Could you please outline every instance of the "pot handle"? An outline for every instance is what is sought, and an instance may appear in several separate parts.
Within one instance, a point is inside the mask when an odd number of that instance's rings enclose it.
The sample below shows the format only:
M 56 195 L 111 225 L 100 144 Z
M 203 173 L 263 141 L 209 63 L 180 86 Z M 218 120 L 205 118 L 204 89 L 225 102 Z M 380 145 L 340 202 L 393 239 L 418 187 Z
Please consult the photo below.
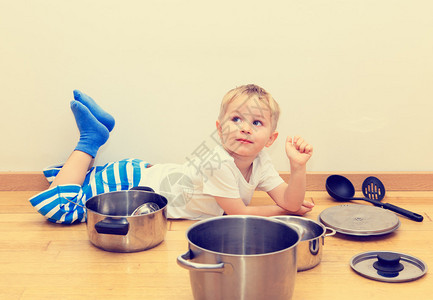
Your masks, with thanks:
M 210 264 L 194 263 L 188 260 L 190 260 L 192 256 L 191 250 L 189 250 L 186 253 L 177 257 L 177 261 L 178 265 L 182 267 L 191 271 L 208 272 L 226 273 L 230 273 L 233 271 L 233 267 L 229 263 Z
M 106 217 L 105 219 L 98 222 L 94 225 L 96 231 L 101 234 L 122 235 L 127 235 L 127 234 L 129 230 L 129 224 L 126 218 L 120 218 Z
M 155 192 L 152 188 L 145 186 L 136 186 L 134 187 L 133 187 L 129 190 L 138 190 L 152 192 L 154 193 Z
M 332 236 L 336 234 L 336 230 L 332 229 L 334 228 L 326 227 L 325 225 L 326 232 L 330 231 L 330 233 L 325 234 L 325 237 Z

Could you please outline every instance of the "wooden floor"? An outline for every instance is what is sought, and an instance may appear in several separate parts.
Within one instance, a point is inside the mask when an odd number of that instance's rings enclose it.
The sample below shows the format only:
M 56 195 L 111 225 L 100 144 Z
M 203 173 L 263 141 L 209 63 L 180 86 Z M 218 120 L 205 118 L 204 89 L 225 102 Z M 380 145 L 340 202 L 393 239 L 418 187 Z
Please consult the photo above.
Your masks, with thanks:
M 194 222 L 190 221 L 170 221 L 165 242 L 150 250 L 131 254 L 111 253 L 96 248 L 89 243 L 85 224 L 66 226 L 51 224 L 33 210 L 27 199 L 37 192 L 27 191 L 4 192 L 0 193 L 0 299 L 193 299 L 189 279 L 189 272 L 176 265 L 176 257 L 187 251 L 186 229 Z M 421 224 L 401 217 L 401 227 L 393 233 L 380 237 L 355 238 L 338 235 L 325 238 L 324 255 L 321 264 L 314 269 L 297 274 L 293 299 L 371 299 L 433 299 L 433 277 L 429 272 L 419 280 L 406 283 L 386 283 L 373 281 L 360 276 L 351 270 L 349 262 L 354 255 L 366 251 L 396 251 L 413 255 L 424 261 L 429 267 L 433 269 L 433 192 L 394 192 L 390 191 L 384 200 L 422 214 L 425 219 Z M 316 220 L 320 212 L 326 208 L 337 204 L 324 192 L 308 192 L 306 196 L 315 202 L 316 208 L 307 217 Z M 254 204 L 266 203 L 270 201 L 262 193 L 255 193 Z

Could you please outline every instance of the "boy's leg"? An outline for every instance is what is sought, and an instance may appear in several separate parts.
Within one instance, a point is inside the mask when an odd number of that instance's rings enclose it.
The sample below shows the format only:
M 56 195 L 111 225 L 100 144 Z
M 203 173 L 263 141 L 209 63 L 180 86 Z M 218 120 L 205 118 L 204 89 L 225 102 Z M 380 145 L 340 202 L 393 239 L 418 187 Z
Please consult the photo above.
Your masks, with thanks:
M 77 101 L 71 101 L 71 108 L 74 114 L 77 125 L 80 132 L 80 139 L 75 149 L 53 181 L 50 187 L 54 187 L 58 185 L 69 184 L 77 184 L 82 185 L 85 179 L 87 172 L 93 161 L 100 146 L 101 146 L 108 140 L 109 132 L 105 126 L 97 120 L 86 106 Z
M 54 187 L 58 185 L 71 184 L 77 184 L 82 185 L 85 179 L 88 170 L 90 166 L 93 161 L 93 157 L 86 153 L 81 151 L 75 150 L 68 159 L 52 182 L 50 188 Z

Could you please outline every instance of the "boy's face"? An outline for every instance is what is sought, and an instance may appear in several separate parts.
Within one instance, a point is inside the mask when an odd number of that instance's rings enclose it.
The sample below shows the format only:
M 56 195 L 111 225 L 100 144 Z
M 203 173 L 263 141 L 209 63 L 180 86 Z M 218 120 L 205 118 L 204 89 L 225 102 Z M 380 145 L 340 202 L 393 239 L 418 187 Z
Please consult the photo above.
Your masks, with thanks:
M 254 159 L 264 147 L 269 147 L 274 142 L 278 135 L 278 133 L 272 129 L 270 108 L 263 102 L 254 96 L 249 98 L 246 96 L 240 96 L 229 104 L 224 117 L 221 121 L 217 121 L 217 128 L 223 147 L 230 153 L 240 156 Z

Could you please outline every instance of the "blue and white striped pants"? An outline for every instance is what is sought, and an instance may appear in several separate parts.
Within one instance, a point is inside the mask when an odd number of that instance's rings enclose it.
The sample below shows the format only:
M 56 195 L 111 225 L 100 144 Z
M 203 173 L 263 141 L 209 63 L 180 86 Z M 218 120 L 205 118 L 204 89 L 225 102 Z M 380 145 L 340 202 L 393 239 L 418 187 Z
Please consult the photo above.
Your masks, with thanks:
M 29 199 L 30 203 L 43 215 L 50 221 L 56 223 L 69 224 L 86 221 L 86 213 L 84 208 L 85 202 L 92 197 L 103 193 L 121 190 L 126 190 L 139 185 L 142 170 L 151 166 L 150 164 L 138 159 L 125 159 L 120 161 L 109 163 L 103 166 L 94 167 L 89 170 L 82 186 L 74 184 L 62 185 L 57 186 L 44 191 L 36 195 Z M 57 175 L 62 166 L 48 167 L 43 172 L 50 184 Z

